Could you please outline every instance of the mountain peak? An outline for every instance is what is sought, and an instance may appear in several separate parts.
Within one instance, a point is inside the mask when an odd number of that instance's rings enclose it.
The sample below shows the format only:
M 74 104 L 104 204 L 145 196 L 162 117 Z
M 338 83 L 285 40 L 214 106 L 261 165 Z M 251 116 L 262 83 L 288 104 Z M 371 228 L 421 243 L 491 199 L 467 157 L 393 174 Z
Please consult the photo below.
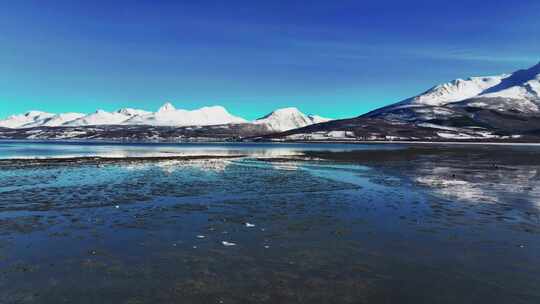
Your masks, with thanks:
M 120 125 L 179 126 L 203 126 L 253 123 L 266 125 L 266 131 L 284 131 L 329 120 L 319 116 L 303 114 L 297 107 L 288 107 L 275 110 L 264 117 L 251 122 L 231 114 L 225 107 L 218 105 L 204 107 L 192 110 L 177 109 L 168 101 L 156 113 L 132 108 L 121 108 L 112 112 L 99 109 L 90 114 L 72 113 L 51 114 L 38 111 L 33 111 L 20 115 L 16 115 L 0 121 L 0 127 L 12 128 L 50 126 L 64 126 L 68 127 L 79 126 Z
M 131 108 L 122 108 L 116 111 L 116 113 L 117 113 L 128 116 L 133 116 L 150 114 L 150 112 L 144 110 L 140 110 Z
M 234 123 L 245 123 L 246 121 L 242 118 L 231 115 L 223 106 L 208 106 L 193 110 L 175 109 L 173 105 L 169 103 L 165 103 L 157 112 L 146 115 L 135 116 L 125 123 L 130 124 L 148 125 L 169 126 L 197 126 L 218 125 Z
M 34 117 L 42 115 L 52 115 L 52 114 L 40 111 L 32 110 L 24 114 L 27 117 Z
M 172 103 L 170 102 L 166 102 L 165 104 L 161 106 L 158 110 L 158 112 L 166 112 L 175 111 L 176 109 Z
M 131 108 L 123 108 L 119 109 L 116 111 L 117 113 L 127 115 L 131 115 L 130 112 L 131 114 L 132 110 Z
M 277 131 L 285 131 L 310 125 L 316 123 L 322 122 L 328 120 L 318 116 L 310 115 L 306 115 L 299 110 L 298 108 L 294 107 L 288 107 L 275 110 L 267 115 L 254 121 L 254 123 L 259 124 L 263 124 L 272 130 Z
M 393 120 L 422 120 L 439 119 L 457 114 L 455 109 L 472 108 L 488 109 L 498 111 L 508 111 L 528 113 L 540 113 L 540 62 L 534 66 L 516 71 L 510 74 L 503 74 L 495 76 L 477 77 L 470 77 L 465 80 L 461 79 L 438 85 L 421 94 L 391 105 L 375 110 L 363 115 L 363 117 L 370 117 L 387 118 Z

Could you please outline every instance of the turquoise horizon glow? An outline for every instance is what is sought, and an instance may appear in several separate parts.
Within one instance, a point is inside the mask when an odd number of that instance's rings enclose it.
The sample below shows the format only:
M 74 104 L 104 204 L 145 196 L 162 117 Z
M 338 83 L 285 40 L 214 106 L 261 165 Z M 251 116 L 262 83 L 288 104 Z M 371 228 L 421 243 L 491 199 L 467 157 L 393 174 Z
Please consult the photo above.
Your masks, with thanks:
M 0 3 L 0 118 L 32 110 L 91 113 L 98 109 L 113 111 L 124 106 L 154 111 L 166 101 L 171 101 L 177 108 L 192 109 L 212 105 L 222 105 L 235 115 L 250 119 L 258 118 L 275 109 L 294 106 L 305 112 L 332 118 L 352 117 L 417 94 L 437 84 L 458 78 L 506 73 L 532 66 L 540 61 L 540 1 L 526 0 L 511 4 L 507 1 L 396 1 L 295 1 L 100 1 L 86 2 L 61 0 L 52 2 L 20 0 Z

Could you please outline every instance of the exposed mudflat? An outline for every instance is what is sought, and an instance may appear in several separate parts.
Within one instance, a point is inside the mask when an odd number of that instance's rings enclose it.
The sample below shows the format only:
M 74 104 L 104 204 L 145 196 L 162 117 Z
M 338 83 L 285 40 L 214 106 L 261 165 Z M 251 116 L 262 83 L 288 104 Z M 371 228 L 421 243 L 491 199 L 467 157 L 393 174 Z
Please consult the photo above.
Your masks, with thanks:
M 245 157 L 247 155 L 193 155 L 189 156 L 151 156 L 129 157 L 78 157 L 56 158 L 32 158 L 26 159 L 22 158 L 6 159 L 0 159 L 0 168 L 7 169 L 21 169 L 30 167 L 61 166 L 95 166 L 102 167 L 107 164 L 126 165 L 135 165 L 143 163 L 146 164 L 151 163 L 173 161 L 180 161 L 230 159 Z
M 276 153 L 248 156 L 240 154 L 225 156 L 111 158 L 84 157 L 66 159 L 0 160 L 0 303 L 540 303 L 540 149 L 528 147 L 463 147 L 411 146 L 398 149 L 326 151 L 322 149 L 289 155 Z

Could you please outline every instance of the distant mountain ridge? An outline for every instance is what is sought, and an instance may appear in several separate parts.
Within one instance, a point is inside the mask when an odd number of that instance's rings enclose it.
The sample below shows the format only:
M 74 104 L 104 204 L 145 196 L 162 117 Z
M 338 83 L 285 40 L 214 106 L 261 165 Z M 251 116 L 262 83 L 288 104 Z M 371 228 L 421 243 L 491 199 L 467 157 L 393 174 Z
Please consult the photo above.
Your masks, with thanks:
M 352 140 L 356 141 L 373 140 L 392 141 L 396 140 L 415 141 L 488 141 L 503 140 L 540 142 L 540 64 L 508 74 L 460 79 L 437 85 L 420 94 L 350 119 L 330 120 L 314 115 L 306 115 L 294 107 L 279 109 L 251 122 L 231 114 L 221 106 L 204 107 L 196 110 L 178 110 L 170 103 L 166 103 L 157 112 L 151 112 L 127 108 L 113 112 L 99 111 L 88 115 L 77 113 L 54 114 L 34 111 L 0 120 L 0 138 L 66 138 L 126 140 L 190 140 L 203 138 L 207 140 L 215 139 L 252 140 L 303 140 L 310 141 Z
M 166 103 L 155 112 L 142 115 L 137 115 L 124 122 L 124 124 L 133 125 L 173 126 L 208 125 L 232 124 L 247 123 L 246 119 L 231 115 L 223 106 L 217 106 L 205 107 L 195 110 L 187 110 L 177 109 L 170 103 Z
M 254 124 L 261 125 L 270 131 L 285 131 L 329 120 L 315 115 L 307 115 L 294 108 L 278 109 L 260 119 L 250 122 L 240 117 L 232 115 L 223 106 L 211 106 L 193 110 L 176 109 L 172 103 L 167 102 L 155 112 L 129 108 L 125 108 L 112 112 L 101 110 L 89 114 L 73 113 L 54 114 L 40 111 L 32 111 L 19 115 L 13 115 L 0 121 L 0 127 L 15 129 L 41 127 L 78 127 L 112 125 L 124 125 L 173 126 L 177 127 L 194 126 L 206 126 L 240 124 Z

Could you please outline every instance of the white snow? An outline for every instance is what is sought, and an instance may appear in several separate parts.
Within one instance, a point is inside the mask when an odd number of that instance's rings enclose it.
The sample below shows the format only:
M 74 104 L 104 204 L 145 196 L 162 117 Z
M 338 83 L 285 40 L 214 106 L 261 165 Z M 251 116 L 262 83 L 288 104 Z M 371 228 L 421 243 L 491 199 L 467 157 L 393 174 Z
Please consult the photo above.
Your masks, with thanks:
M 356 140 L 357 138 L 353 131 L 319 131 L 318 132 L 306 133 L 300 133 L 289 135 L 286 138 L 289 140 L 321 140 L 321 141 L 333 139 L 334 140 Z
M 416 126 L 422 127 L 436 129 L 451 131 L 459 131 L 459 128 L 444 126 L 436 124 L 430 123 L 420 123 Z
M 169 112 L 177 110 L 171 102 L 167 102 L 159 108 L 157 112 L 159 113 L 162 112 Z
M 165 103 L 157 112 L 144 115 L 138 115 L 124 122 L 126 124 L 165 126 L 193 126 L 198 125 L 202 126 L 241 123 L 247 123 L 245 119 L 231 115 L 223 106 L 217 106 L 205 107 L 195 110 L 189 110 L 177 109 L 170 103 Z
M 55 114 L 37 111 L 31 111 L 27 113 L 19 115 L 14 115 L 0 121 L 0 127 L 11 128 L 25 128 L 47 126 L 53 127 L 58 126 L 80 126 L 103 125 L 142 125 L 140 124 L 159 126 L 186 126 L 190 125 L 197 126 L 218 125 L 223 124 L 248 123 L 245 119 L 231 115 L 226 109 L 220 106 L 205 107 L 195 110 L 185 110 L 177 109 L 170 103 L 166 103 L 155 113 L 143 110 L 130 108 L 123 108 L 113 112 L 109 112 L 102 110 L 98 110 L 92 114 L 72 113 L 67 113 Z
M 505 111 L 512 110 L 521 112 L 526 113 L 535 113 L 540 111 L 539 104 L 537 100 L 532 100 L 525 98 L 505 98 L 501 96 L 497 96 L 490 94 L 488 95 L 483 95 L 473 101 L 467 102 L 467 106 L 501 111 Z M 497 99 L 496 101 L 488 99 L 490 97 L 500 97 L 503 99 Z
M 53 127 L 60 126 L 68 122 L 81 118 L 85 116 L 85 114 L 79 113 L 60 113 L 62 114 L 57 114 L 50 117 L 48 117 L 41 119 L 35 121 L 24 125 L 23 127 L 27 128 L 34 127 L 44 126 Z
M 65 123 L 66 126 L 79 126 L 102 125 L 112 125 L 121 124 L 131 117 L 122 113 L 114 112 L 113 113 L 102 110 L 97 110 L 96 112 L 79 118 L 69 122 Z
M 417 114 L 427 114 L 430 108 L 421 108 L 426 106 L 431 107 L 442 107 L 461 102 L 468 106 L 498 110 L 502 111 L 513 110 L 524 112 L 540 112 L 540 64 L 526 70 L 522 70 L 509 74 L 481 77 L 473 77 L 466 79 L 457 79 L 450 82 L 438 85 L 421 94 L 397 103 L 392 106 L 376 111 L 376 113 L 384 113 L 385 111 L 408 108 L 412 109 Z M 440 111 L 437 114 L 434 110 L 433 114 L 448 116 L 452 115 L 453 111 Z M 430 119 L 434 117 L 426 117 L 426 119 Z M 471 102 L 466 101 L 473 98 Z
M 274 131 L 280 132 L 303 127 L 313 124 L 329 121 L 329 119 L 314 115 L 307 115 L 301 112 L 295 107 L 289 107 L 276 110 L 269 114 L 265 116 L 254 121 L 255 124 L 261 124 L 265 125 L 270 129 Z
M 56 138 L 54 139 L 63 139 L 74 138 L 74 137 L 87 135 L 87 132 L 85 131 L 69 131 L 67 132 L 63 132 L 54 137 Z
M 30 111 L 24 114 L 10 116 L 4 120 L 0 120 L 0 127 L 11 128 L 21 128 L 28 124 L 34 123 L 34 122 L 49 118 L 54 116 L 55 114 L 48 113 L 39 111 Z
M 146 115 L 151 113 L 151 112 L 143 110 L 136 109 L 130 108 L 123 108 L 116 111 L 116 113 L 122 114 L 128 116 Z
M 92 114 L 72 113 L 66 113 L 56 114 L 34 111 L 19 115 L 14 115 L 0 121 L 0 127 L 11 128 L 25 128 L 47 126 L 51 127 L 62 126 L 122 125 L 178 126 L 189 126 L 196 127 L 216 125 L 224 125 L 221 127 L 226 129 L 225 125 L 249 123 L 266 125 L 272 131 L 284 131 L 318 123 L 329 121 L 329 119 L 314 115 L 307 115 L 294 108 L 279 109 L 262 118 L 251 122 L 231 114 L 223 106 L 211 106 L 193 110 L 178 109 L 168 101 L 155 112 L 151 112 L 143 110 L 130 108 L 123 108 L 113 112 L 98 110 Z
M 307 115 L 314 124 L 319 123 L 321 123 L 326 122 L 331 120 L 331 119 L 319 116 L 320 115 L 314 115 L 310 114 L 308 115 Z
M 354 133 L 350 131 L 331 131 L 326 134 L 328 136 L 326 137 L 337 138 L 342 138 L 355 137 Z
M 510 75 L 500 75 L 498 76 L 476 77 L 472 77 L 466 80 L 462 79 L 457 79 L 450 82 L 439 85 L 436 86 L 422 94 L 412 98 L 413 99 L 408 100 L 407 104 L 431 106 L 443 106 L 448 104 L 465 100 L 476 96 L 484 91 L 501 83 L 501 81 Z
M 447 139 L 469 139 L 490 138 L 497 138 L 500 136 L 495 135 L 488 131 L 476 131 L 472 133 L 456 132 L 458 133 L 442 132 L 437 132 L 437 135 L 442 138 Z
M 534 78 L 500 90 L 479 95 L 477 100 L 468 104 L 474 106 L 499 110 L 502 111 L 513 109 L 522 112 L 539 112 L 540 110 L 539 103 L 540 105 L 540 73 L 534 77 Z M 496 103 L 490 102 L 489 98 L 499 98 Z M 479 100 L 486 100 L 484 101 L 477 101 Z

